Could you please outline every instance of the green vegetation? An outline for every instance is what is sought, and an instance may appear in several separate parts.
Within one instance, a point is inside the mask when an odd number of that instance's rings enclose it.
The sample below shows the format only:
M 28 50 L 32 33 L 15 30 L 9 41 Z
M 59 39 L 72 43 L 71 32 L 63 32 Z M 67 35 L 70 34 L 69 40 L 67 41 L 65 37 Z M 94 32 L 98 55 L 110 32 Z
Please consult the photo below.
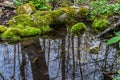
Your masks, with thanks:
M 120 14 L 120 4 L 118 3 L 112 4 L 108 4 L 107 0 L 95 0 L 97 1 L 92 1 L 90 5 L 91 7 L 92 5 L 92 8 L 89 13 L 88 16 L 89 14 L 91 19 L 96 19 L 94 18 L 102 15 L 110 16 L 116 14 Z
M 29 14 L 29 15 L 35 12 L 36 10 L 35 6 L 31 3 L 27 3 L 23 5 L 22 5 L 17 8 L 17 14 Z
M 120 41 L 119 43 L 120 39 L 120 32 L 116 32 L 118 33 L 115 33 L 115 37 L 113 37 L 107 41 L 107 45 L 112 45 L 110 44 L 118 43 L 120 49 Z
M 71 31 L 73 33 L 78 34 L 82 32 L 87 28 L 85 24 L 81 22 L 79 23 L 78 23 L 72 26 Z
M 50 26 L 62 24 L 66 25 L 66 24 L 71 22 L 72 23 L 77 22 L 77 24 L 73 25 L 71 29 L 71 32 L 76 35 L 80 35 L 80 33 L 83 33 L 88 27 L 86 26 L 89 26 L 89 29 L 98 30 L 102 31 L 109 27 L 109 25 L 113 24 L 118 21 L 119 18 L 115 18 L 114 22 L 111 21 L 110 20 L 111 17 L 115 15 L 116 15 L 120 16 L 120 0 L 115 1 L 117 2 L 112 3 L 108 2 L 112 0 L 73 0 L 77 2 L 72 2 L 68 0 L 25 0 L 27 1 L 21 0 L 13 0 L 14 4 L 17 6 L 17 10 L 16 11 L 17 15 L 11 18 L 8 23 L 9 25 L 8 27 L 1 25 L 0 26 L 0 38 L 3 40 L 18 41 L 22 39 L 23 38 L 35 36 L 43 34 L 48 32 L 51 30 Z M 120 31 L 119 31 L 115 33 L 115 36 L 108 40 L 106 44 L 109 45 L 117 43 L 120 49 Z M 94 46 L 89 49 L 90 53 L 94 53 L 95 54 L 99 52 L 99 46 Z M 119 80 L 120 78 L 115 78 L 112 80 Z M 118 70 L 118 74 L 120 75 L 120 70 Z M 72 6 L 74 5 L 79 5 L 77 6 Z M 89 1 L 89 5 L 88 3 Z M 87 23 L 89 24 L 86 24 Z
M 84 19 L 91 21 L 92 19 L 92 24 L 89 25 L 93 27 L 95 29 L 101 30 L 101 31 L 106 29 L 107 28 L 108 28 L 111 23 L 108 20 L 109 17 L 116 14 L 119 15 L 120 13 L 120 4 L 118 3 L 109 3 L 108 0 L 100 0 L 92 1 L 94 0 L 89 1 L 90 3 L 91 4 L 87 4 L 87 0 L 83 1 L 84 0 L 77 1 L 79 2 L 74 2 L 74 4 L 86 4 L 88 5 L 77 7 L 78 8 L 70 7 L 65 3 L 71 2 L 72 1 L 62 0 L 60 1 L 60 5 L 66 7 L 61 7 L 55 10 L 49 10 L 51 7 L 52 6 L 53 6 L 59 1 L 57 0 L 30 0 L 23 2 L 25 1 L 20 0 L 16 0 L 18 1 L 18 3 L 27 3 L 26 4 L 19 6 L 18 7 L 17 11 L 18 15 L 14 17 L 10 20 L 9 21 L 9 27 L 13 27 L 16 28 L 19 24 L 23 26 L 28 26 L 36 28 L 39 28 L 41 33 L 43 33 L 47 32 L 51 30 L 50 25 L 63 24 L 65 24 L 71 22 L 71 23 L 77 21 L 73 19 L 77 19 L 86 18 Z M 80 22 L 80 23 L 74 25 L 71 30 L 74 33 L 78 32 L 82 32 L 86 29 L 86 25 L 85 24 Z M 48 11 L 38 11 L 39 10 L 46 10 Z M 17 2 L 14 0 L 15 4 L 17 4 Z M 30 3 L 28 3 L 25 2 L 29 2 Z M 84 22 L 83 20 L 82 22 Z M 79 24 L 79 28 L 78 26 Z M 52 4 L 53 3 L 55 4 Z M 50 5 L 51 3 L 51 6 Z M 37 9 L 37 12 L 36 10 Z
M 6 31 L 3 33 L 1 35 L 2 40 L 7 40 L 16 41 L 20 40 L 20 36 L 18 36 L 19 31 L 15 28 L 8 28 L 7 31 Z
M 49 4 L 49 0 L 29 0 L 29 2 L 34 4 L 36 8 L 36 9 L 43 10 L 47 10 L 51 9 L 51 6 Z
M 13 0 L 13 3 L 17 6 L 19 6 L 23 4 L 22 1 L 23 0 Z
M 100 19 L 98 20 L 94 20 L 92 24 L 92 27 L 99 30 L 105 30 L 108 26 L 110 24 L 108 20 L 104 19 Z
M 30 37 L 38 35 L 42 32 L 41 31 L 39 28 L 37 28 L 26 26 L 19 25 L 14 28 L 9 28 L 3 33 L 1 35 L 2 40 L 6 40 L 17 41 L 22 39 L 20 38 L 29 37 Z
M 2 25 L 0 25 L 0 33 L 1 33 L 7 30 L 7 27 Z
M 80 7 L 79 12 L 78 10 L 78 15 L 80 15 L 82 17 L 86 17 L 89 11 L 88 9 L 84 7 Z
M 25 1 L 21 0 L 13 0 L 14 4 L 17 6 L 19 6 L 25 3 L 30 3 L 35 4 L 33 5 L 37 8 L 36 9 L 42 10 L 46 10 L 51 9 L 51 7 L 49 3 L 49 0 L 29 0 Z M 28 9 L 27 7 L 29 6 L 27 4 L 26 7 Z M 22 9 L 22 8 L 21 7 L 21 9 Z
M 20 14 L 14 17 L 10 20 L 9 21 L 9 26 L 11 27 L 15 27 L 20 24 L 24 26 L 31 26 L 32 22 L 30 15 L 26 14 Z
M 19 35 L 22 37 L 27 37 L 34 36 L 40 34 L 40 29 L 32 27 L 26 26 L 26 28 L 22 29 L 18 29 L 19 31 Z

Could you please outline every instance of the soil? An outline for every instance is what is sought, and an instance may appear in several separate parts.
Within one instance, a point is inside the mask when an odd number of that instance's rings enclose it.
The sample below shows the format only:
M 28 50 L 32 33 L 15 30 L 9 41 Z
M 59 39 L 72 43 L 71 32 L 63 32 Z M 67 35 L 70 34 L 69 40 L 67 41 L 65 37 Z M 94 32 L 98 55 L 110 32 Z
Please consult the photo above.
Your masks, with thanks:
M 12 17 L 16 15 L 16 10 L 15 12 L 16 8 L 11 0 L 7 1 L 3 0 L 5 1 L 1 0 L 0 1 L 0 25 L 8 25 L 8 20 Z

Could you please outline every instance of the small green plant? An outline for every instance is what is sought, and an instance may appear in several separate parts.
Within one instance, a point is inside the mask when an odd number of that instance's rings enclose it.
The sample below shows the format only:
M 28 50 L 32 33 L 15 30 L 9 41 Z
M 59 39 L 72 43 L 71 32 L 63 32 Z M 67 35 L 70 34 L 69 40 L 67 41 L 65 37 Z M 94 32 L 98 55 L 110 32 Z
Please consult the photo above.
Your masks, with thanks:
M 13 3 L 17 6 L 19 6 L 23 4 L 22 1 L 23 0 L 13 0 Z
M 36 8 L 36 9 L 43 10 L 47 10 L 51 8 L 49 4 L 49 0 L 27 0 L 30 2 L 34 4 Z
M 108 40 L 106 44 L 109 45 L 116 43 L 118 43 L 120 49 L 120 31 L 116 33 L 115 32 L 115 37 L 112 37 L 112 38 Z
M 92 27 L 99 30 L 103 30 L 107 28 L 109 24 L 109 21 L 105 19 L 101 19 L 97 20 L 94 20 L 92 24 Z
M 109 15 L 107 16 L 114 14 L 120 14 L 120 4 L 116 3 L 117 4 L 109 4 L 108 5 L 107 0 L 95 0 L 97 1 L 92 1 L 90 5 L 92 8 L 88 14 L 90 17 L 90 19 L 94 19 L 96 16 L 105 15 Z
M 82 32 L 87 28 L 85 24 L 81 22 L 78 23 L 72 26 L 71 31 L 72 33 L 77 34 L 81 33 Z

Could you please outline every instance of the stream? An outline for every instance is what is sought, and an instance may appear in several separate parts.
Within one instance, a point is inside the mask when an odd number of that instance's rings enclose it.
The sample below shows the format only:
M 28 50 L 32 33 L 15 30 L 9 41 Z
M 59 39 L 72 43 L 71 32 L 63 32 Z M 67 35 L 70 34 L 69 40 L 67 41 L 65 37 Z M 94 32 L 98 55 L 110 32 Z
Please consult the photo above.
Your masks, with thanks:
M 79 37 L 75 36 L 72 36 L 70 31 L 66 28 L 59 30 L 61 29 L 55 31 L 57 32 L 52 33 L 47 36 L 43 37 L 29 39 L 28 41 L 23 41 L 16 44 L 0 43 L 0 80 L 111 80 L 110 78 L 114 76 L 112 75 L 108 76 L 103 73 L 106 72 L 114 72 L 118 70 L 120 65 L 120 64 L 117 60 L 120 58 L 115 47 L 111 46 L 106 46 L 105 42 L 107 40 L 93 39 L 93 35 L 89 32 L 87 31 Z M 93 46 L 98 45 L 100 49 L 100 50 L 97 54 L 91 53 L 89 52 L 89 48 Z M 53 35 L 52 37 L 49 35 Z M 58 31 L 63 31 L 61 32 Z

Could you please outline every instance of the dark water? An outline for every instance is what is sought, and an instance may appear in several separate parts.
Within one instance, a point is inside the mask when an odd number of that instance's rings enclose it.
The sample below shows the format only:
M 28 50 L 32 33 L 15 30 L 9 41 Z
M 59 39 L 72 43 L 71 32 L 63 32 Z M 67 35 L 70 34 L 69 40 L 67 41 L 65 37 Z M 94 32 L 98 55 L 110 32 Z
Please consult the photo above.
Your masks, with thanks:
M 21 42 L 14 45 L 9 44 L 5 43 L 6 44 L 0 44 L 0 70 L 1 74 L 0 76 L 0 80 L 111 80 L 110 78 L 114 75 L 110 75 L 108 76 L 102 73 L 107 72 L 115 72 L 119 69 L 120 63 L 116 62 L 119 57 L 115 48 L 111 47 L 107 47 L 104 40 L 94 39 L 92 40 L 93 35 L 88 32 L 86 32 L 82 35 L 79 37 L 75 37 L 71 36 L 71 33 L 65 28 L 63 29 L 58 29 L 58 31 L 53 33 L 50 33 L 49 38 L 48 36 L 43 38 L 43 37 L 32 39 L 28 41 Z M 100 48 L 99 54 L 95 54 L 89 53 L 89 48 L 93 46 L 97 44 Z M 51 38 L 50 35 L 54 35 Z

